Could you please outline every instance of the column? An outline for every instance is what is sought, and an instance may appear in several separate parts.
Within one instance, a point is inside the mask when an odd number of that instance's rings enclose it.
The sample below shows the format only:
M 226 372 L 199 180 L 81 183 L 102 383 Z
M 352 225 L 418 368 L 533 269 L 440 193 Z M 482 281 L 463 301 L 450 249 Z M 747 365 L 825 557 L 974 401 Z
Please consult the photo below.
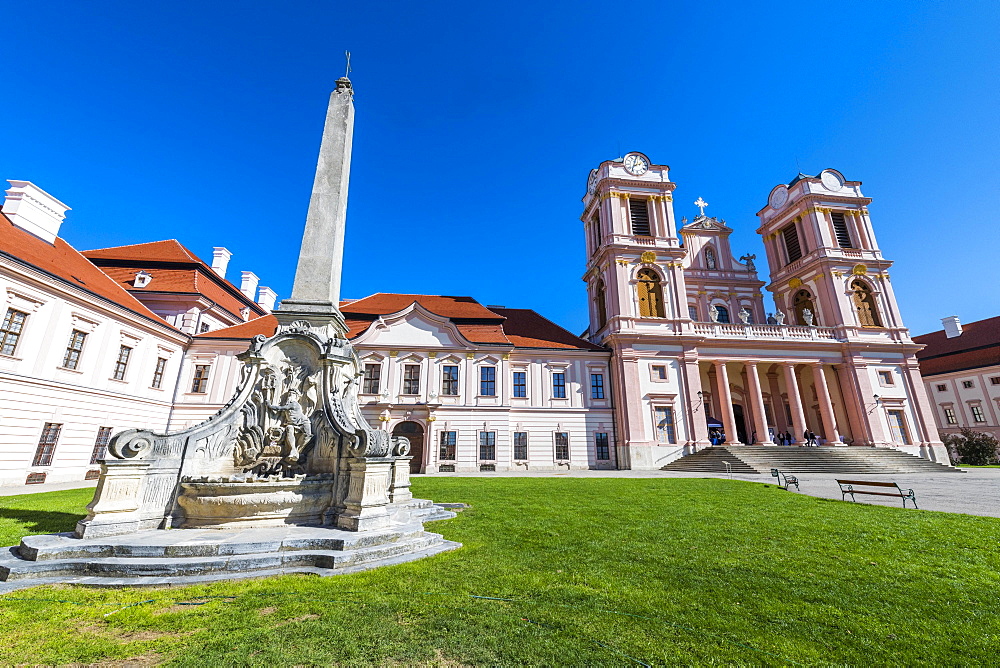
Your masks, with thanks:
M 770 446 L 774 445 L 767 428 L 761 385 L 757 369 L 756 362 L 744 362 L 750 394 L 750 398 L 753 403 L 754 413 L 753 418 L 754 426 L 756 433 L 756 439 L 750 439 L 761 445 Z
M 793 363 L 782 363 L 784 371 L 786 386 L 792 418 L 792 432 L 795 442 L 803 444 L 803 435 L 806 429 L 805 418 L 797 379 Z
M 684 357 L 682 370 L 685 376 L 686 396 L 686 403 L 687 409 L 685 417 L 689 426 L 688 438 L 689 444 L 696 450 L 709 445 L 706 415 L 706 408 L 701 390 L 700 367 L 696 351 L 687 351 Z
M 775 427 L 782 432 L 786 431 L 790 431 L 791 427 L 788 423 L 784 407 L 778 382 L 778 375 L 772 370 L 766 374 L 770 394 L 772 401 L 772 409 L 776 423 Z
M 827 441 L 827 445 L 844 445 L 840 440 L 836 428 L 836 423 L 830 396 L 822 363 L 815 363 L 812 367 L 823 427 Z
M 726 362 L 722 360 L 715 360 L 713 363 L 715 366 L 718 383 L 718 393 L 720 405 L 722 412 L 721 416 L 726 436 L 725 445 L 734 445 L 739 443 L 734 414 Z

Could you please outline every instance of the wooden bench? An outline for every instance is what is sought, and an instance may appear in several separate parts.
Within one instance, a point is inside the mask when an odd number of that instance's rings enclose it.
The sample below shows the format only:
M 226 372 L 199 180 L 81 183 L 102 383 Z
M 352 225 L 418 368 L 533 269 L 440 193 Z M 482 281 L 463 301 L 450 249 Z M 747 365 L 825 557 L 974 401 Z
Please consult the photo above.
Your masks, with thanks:
M 785 474 L 776 468 L 771 468 L 771 476 L 778 478 L 778 486 L 787 491 L 790 484 L 791 485 L 795 485 L 797 490 L 799 490 L 799 480 L 794 476 Z
M 846 500 L 846 495 L 851 493 L 852 501 L 855 501 L 854 494 L 860 494 L 877 495 L 894 497 L 898 497 L 902 499 L 903 507 L 905 508 L 907 499 L 911 500 L 914 504 L 914 508 L 918 508 L 915 498 L 915 494 L 913 489 L 903 490 L 896 482 L 883 482 L 848 480 L 837 480 L 842 492 L 842 500 Z M 888 488 L 892 488 L 896 491 L 879 491 L 860 489 L 856 489 L 856 487 L 873 487 L 883 489 Z

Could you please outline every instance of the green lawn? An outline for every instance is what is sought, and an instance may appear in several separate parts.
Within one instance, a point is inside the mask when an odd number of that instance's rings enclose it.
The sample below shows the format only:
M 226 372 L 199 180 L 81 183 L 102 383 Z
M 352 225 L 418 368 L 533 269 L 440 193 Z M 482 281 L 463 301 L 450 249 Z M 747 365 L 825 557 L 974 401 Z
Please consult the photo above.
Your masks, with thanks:
M 418 496 L 473 505 L 455 519 L 428 525 L 465 548 L 406 565 L 334 578 L 299 576 L 173 589 L 93 590 L 65 587 L 25 590 L 0 597 L 0 664 L 71 664 L 132 660 L 194 666 L 356 664 L 400 665 L 519 664 L 726 664 L 995 665 L 1000 631 L 1000 520 L 817 499 L 759 484 L 717 479 L 421 478 L 413 483 Z M 8 545 L 23 533 L 70 529 L 89 499 L 90 490 L 0 498 L 0 535 Z

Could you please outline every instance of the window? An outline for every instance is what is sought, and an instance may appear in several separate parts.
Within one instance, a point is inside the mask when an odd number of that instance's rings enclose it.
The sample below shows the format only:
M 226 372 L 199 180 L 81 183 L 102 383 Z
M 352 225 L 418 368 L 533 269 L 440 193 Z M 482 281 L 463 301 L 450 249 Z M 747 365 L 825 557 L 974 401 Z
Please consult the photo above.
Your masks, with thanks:
M 521 398 L 526 397 L 526 372 L 513 372 L 513 395 L 511 396 Z
M 716 254 L 713 248 L 709 246 L 705 248 L 704 255 L 705 263 L 707 268 L 711 270 L 717 269 L 717 259 Z
M 369 363 L 364 365 L 364 371 L 362 387 L 362 393 L 367 394 L 378 394 L 380 389 L 380 377 L 381 365 L 376 363 Z
M 904 445 L 910 445 L 911 443 L 909 434 L 906 425 L 904 411 L 900 410 L 888 410 L 888 414 L 890 430 L 891 431 L 894 443 Z
M 459 394 L 458 373 L 458 365 L 446 365 L 442 367 L 442 395 L 455 396 Z
M 952 425 L 958 424 L 956 414 L 953 408 L 947 407 L 943 409 L 947 424 Z
M 527 442 L 528 436 L 527 432 L 514 432 L 514 460 L 523 461 L 528 459 L 528 447 Z
M 61 432 L 62 424 L 56 423 L 45 423 L 33 461 L 32 466 L 50 466 L 52 462 L 54 451 Z
M 595 441 L 596 459 L 602 461 L 606 461 L 610 459 L 609 444 L 608 433 L 595 433 Z
M 595 285 L 594 296 L 598 330 L 603 328 L 607 322 L 606 291 L 603 280 L 599 279 Z
M 717 322 L 727 324 L 731 322 L 730 314 L 728 308 L 717 304 L 714 308 L 715 308 L 717 315 Z
M 112 378 L 116 380 L 124 380 L 130 357 L 132 350 L 130 346 L 121 345 L 118 358 L 117 358 L 114 369 Z
M 77 368 L 87 334 L 78 330 L 72 330 L 71 335 L 64 357 L 62 366 L 67 369 L 75 369 Z
M 90 461 L 91 465 L 95 464 L 106 457 L 107 447 L 112 434 L 112 427 L 100 427 L 96 438 Z
M 496 396 L 496 367 L 490 366 L 484 366 L 480 368 L 480 396 Z
M 637 282 L 636 287 L 639 306 L 640 316 L 661 318 L 665 317 L 662 290 L 659 276 L 652 270 L 647 268 L 640 270 L 637 274 Z
M 555 435 L 555 459 L 558 461 L 568 461 L 570 458 L 569 452 L 568 433 L 564 432 L 557 432 Z
M 203 322 L 202 324 L 201 322 L 199 329 L 199 333 L 204 333 L 209 332 L 210 328 L 210 327 L 209 323 Z
M 651 231 L 647 200 L 643 199 L 630 199 L 628 201 L 631 220 L 632 234 L 640 236 L 651 236 Z
M 802 257 L 802 251 L 796 227 L 794 223 L 787 226 L 780 231 L 783 239 L 788 260 L 788 265 Z
M 491 431 L 489 432 L 480 432 L 479 437 L 479 460 L 495 460 L 495 439 L 496 433 Z
M 420 366 L 417 364 L 405 364 L 404 371 L 402 394 L 415 395 L 420 393 Z
M 818 318 L 812 296 L 807 290 L 801 290 L 795 294 L 793 301 L 793 308 L 796 314 L 797 324 L 801 326 L 818 325 Z M 810 323 L 807 316 L 811 316 L 812 323 Z
M 23 329 L 24 323 L 27 317 L 26 313 L 13 309 L 9 308 L 0 327 L 0 354 L 12 356 L 16 350 L 17 344 Z
M 966 389 L 970 389 L 974 388 L 974 382 L 972 381 L 962 381 L 962 387 Z
M 688 307 L 690 319 L 694 321 L 698 321 L 698 311 L 696 305 L 689 305 Z
M 207 393 L 210 365 L 195 365 L 195 368 L 192 382 L 191 393 Z
M 667 367 L 664 365 L 652 365 L 650 368 L 651 372 L 651 376 L 652 380 L 659 381 L 667 381 Z
M 452 461 L 456 459 L 456 451 L 457 431 L 442 431 L 440 434 L 440 443 L 439 460 Z
M 853 248 L 844 213 L 840 212 L 832 212 L 831 217 L 833 227 L 838 245 L 842 248 Z
M 971 412 L 973 417 L 973 420 L 978 423 L 986 422 L 984 412 L 982 406 L 978 404 L 973 404 L 975 405 L 970 405 Z
M 664 443 L 676 443 L 676 435 L 675 430 L 674 415 L 672 407 L 656 407 L 655 412 L 657 441 Z
M 591 374 L 591 399 L 605 399 L 604 382 L 603 374 Z
M 553 398 L 566 398 L 566 393 L 565 374 L 560 372 L 552 374 L 552 384 Z
M 890 387 L 895 385 L 892 372 L 887 370 L 882 370 L 877 372 L 878 374 L 880 385 L 886 387 Z
M 947 385 L 945 384 L 937 384 L 936 387 L 937 391 L 942 392 L 947 391 Z
M 864 327 L 881 327 L 882 325 L 874 299 L 870 289 L 864 281 L 859 279 L 854 281 L 851 286 L 852 292 L 852 298 L 858 318 L 859 324 Z
M 155 389 L 160 389 L 161 387 L 167 359 L 162 357 L 157 359 L 153 377 L 151 387 Z
M 1000 385 L 1000 376 L 995 376 L 997 377 L 992 377 L 991 376 L 990 381 L 992 385 Z

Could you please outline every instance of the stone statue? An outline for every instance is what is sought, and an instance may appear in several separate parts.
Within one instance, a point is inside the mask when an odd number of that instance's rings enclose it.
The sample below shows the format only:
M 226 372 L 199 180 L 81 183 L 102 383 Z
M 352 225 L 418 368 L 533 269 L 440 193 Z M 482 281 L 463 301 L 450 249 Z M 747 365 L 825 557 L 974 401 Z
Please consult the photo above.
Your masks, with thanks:
M 784 324 L 786 316 L 782 311 L 778 310 L 774 313 L 774 318 L 779 326 Z
M 709 311 L 711 321 L 714 323 L 719 323 L 719 312 L 716 305 L 712 304 Z
M 740 261 L 745 263 L 748 270 L 751 271 L 756 271 L 755 263 L 754 262 L 756 255 L 754 254 L 747 254 L 739 258 Z
M 814 315 L 812 311 L 808 308 L 804 308 L 802 312 L 803 319 L 805 322 L 806 326 L 813 326 L 814 320 Z
M 742 323 L 746 325 L 751 323 L 749 321 L 751 313 L 745 307 L 740 310 L 738 315 Z
M 283 438 L 279 442 L 283 441 L 286 447 L 284 454 L 285 460 L 291 463 L 298 462 L 301 452 L 311 443 L 313 436 L 313 430 L 311 422 L 298 401 L 299 391 L 293 388 L 288 391 L 286 402 L 282 405 L 268 404 L 268 408 L 280 414 L 283 420 L 281 427 Z
M 779 323 L 778 322 L 773 313 L 769 313 L 767 317 L 767 324 L 770 325 L 776 325 Z

